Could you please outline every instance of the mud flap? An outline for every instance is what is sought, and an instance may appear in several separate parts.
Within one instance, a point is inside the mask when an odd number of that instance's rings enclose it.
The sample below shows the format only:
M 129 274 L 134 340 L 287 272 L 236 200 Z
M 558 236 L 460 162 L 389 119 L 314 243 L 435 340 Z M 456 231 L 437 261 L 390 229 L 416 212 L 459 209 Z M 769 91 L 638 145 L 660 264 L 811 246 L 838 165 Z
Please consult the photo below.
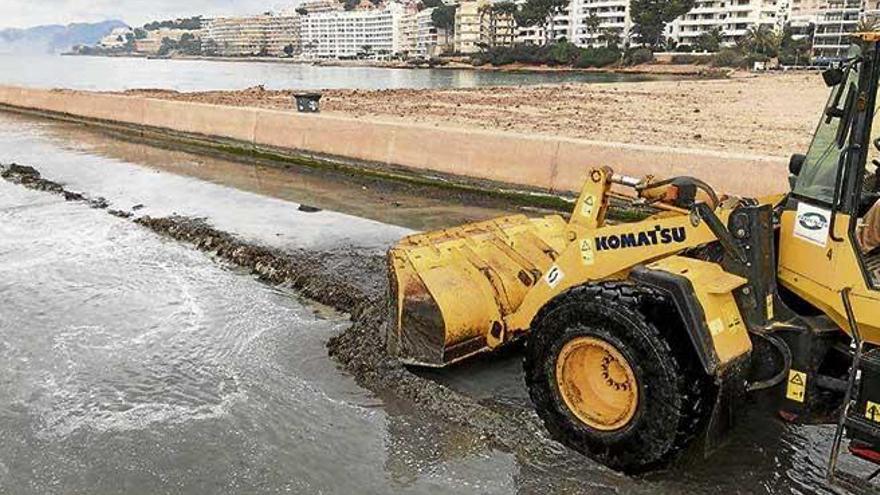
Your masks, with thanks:
M 741 359 L 727 367 L 717 375 L 716 382 L 718 390 L 714 407 L 707 426 L 705 436 L 703 440 L 704 454 L 706 458 L 723 445 L 728 433 L 734 428 L 736 421 L 736 407 L 742 404 L 746 391 L 746 380 L 748 372 L 748 359 Z

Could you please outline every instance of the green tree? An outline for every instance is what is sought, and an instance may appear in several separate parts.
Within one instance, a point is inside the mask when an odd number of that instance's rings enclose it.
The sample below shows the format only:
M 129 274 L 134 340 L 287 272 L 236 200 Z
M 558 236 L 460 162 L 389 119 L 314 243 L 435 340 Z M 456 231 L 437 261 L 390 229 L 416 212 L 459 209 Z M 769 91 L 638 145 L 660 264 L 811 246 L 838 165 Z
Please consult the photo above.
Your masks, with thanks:
M 158 55 L 162 56 L 166 56 L 177 50 L 178 46 L 177 41 L 167 37 L 162 39 L 160 47 L 158 51 Z
M 599 35 L 598 40 L 602 45 L 608 48 L 617 49 L 620 47 L 622 38 L 622 28 L 606 28 L 601 30 Z
M 295 51 L 295 49 L 294 45 L 290 44 L 289 44 L 285 46 L 283 50 L 285 54 L 289 57 L 292 57 Z
M 134 31 L 135 38 L 139 40 L 147 38 L 147 33 L 144 29 L 140 28 L 135 28 Z
M 432 24 L 439 30 L 444 30 L 444 44 L 449 44 L 449 36 L 454 33 L 456 6 L 442 4 L 435 8 L 431 15 Z
M 872 32 L 877 31 L 880 26 L 880 21 L 878 18 L 871 16 L 867 16 L 860 20 L 856 28 L 856 32 Z
M 759 25 L 757 26 L 752 26 L 738 43 L 741 49 L 748 54 L 754 54 L 761 55 L 772 58 L 778 56 L 779 50 L 781 43 L 781 37 L 770 25 Z
M 717 52 L 720 48 L 723 41 L 723 34 L 721 28 L 716 27 L 702 33 L 696 40 L 695 47 L 698 51 L 709 52 Z
M 516 17 L 516 21 L 518 25 L 526 27 L 540 26 L 544 29 L 545 37 L 544 42 L 547 44 L 553 41 L 553 21 L 555 17 L 562 13 L 569 4 L 569 0 L 528 0 L 521 5 Z
M 186 55 L 200 55 L 202 52 L 202 46 L 201 39 L 188 32 L 182 35 L 177 45 L 177 50 Z
M 309 13 L 307 9 L 300 7 L 295 10 L 295 12 L 298 14 L 302 16 L 306 16 Z
M 444 4 L 443 3 L 442 0 L 421 0 L 418 5 L 419 10 L 423 10 L 425 9 L 438 7 Z
M 202 16 L 195 16 L 190 18 L 160 21 L 156 21 L 148 23 L 143 26 L 143 29 L 147 31 L 154 31 L 163 28 L 185 30 L 197 30 L 202 28 Z
M 796 35 L 790 24 L 785 24 L 780 38 L 779 57 L 780 63 L 784 65 L 802 65 L 810 63 L 813 42 L 812 37 L 814 30 L 812 25 L 802 31 L 807 34 Z
M 437 7 L 436 7 L 431 16 L 432 22 L 435 27 L 439 29 L 445 29 L 451 32 L 454 28 L 455 22 L 455 12 L 456 8 L 454 6 L 442 5 Z
M 584 24 L 586 32 L 591 36 L 591 41 L 594 35 L 598 34 L 601 24 L 601 20 L 595 12 L 591 12 L 585 20 Z
M 667 24 L 690 11 L 694 6 L 695 0 L 631 0 L 630 9 L 633 26 L 632 30 L 638 42 L 652 48 L 660 48 L 664 41 L 664 32 Z

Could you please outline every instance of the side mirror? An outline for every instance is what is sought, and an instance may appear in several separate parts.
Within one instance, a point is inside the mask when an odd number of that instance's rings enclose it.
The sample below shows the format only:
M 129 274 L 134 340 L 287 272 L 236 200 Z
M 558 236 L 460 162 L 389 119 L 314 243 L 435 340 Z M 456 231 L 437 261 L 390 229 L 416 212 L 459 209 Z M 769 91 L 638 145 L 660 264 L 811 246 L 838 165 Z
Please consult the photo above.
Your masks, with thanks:
M 789 171 L 792 176 L 798 176 L 800 173 L 806 160 L 806 155 L 800 154 L 793 154 L 790 159 L 789 164 Z
M 826 86 L 830 87 L 834 87 L 838 85 L 843 82 L 844 78 L 844 71 L 839 68 L 829 68 L 822 72 L 822 76 Z

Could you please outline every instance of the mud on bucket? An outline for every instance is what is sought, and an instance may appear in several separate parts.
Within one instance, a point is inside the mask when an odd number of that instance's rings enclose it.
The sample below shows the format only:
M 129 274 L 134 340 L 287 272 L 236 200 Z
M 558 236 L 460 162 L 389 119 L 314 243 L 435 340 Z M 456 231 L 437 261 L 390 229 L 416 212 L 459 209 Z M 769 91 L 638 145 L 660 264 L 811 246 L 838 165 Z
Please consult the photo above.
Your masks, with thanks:
M 309 113 L 316 113 L 320 112 L 320 101 L 323 94 L 311 92 L 313 93 L 296 93 L 293 95 L 298 112 Z

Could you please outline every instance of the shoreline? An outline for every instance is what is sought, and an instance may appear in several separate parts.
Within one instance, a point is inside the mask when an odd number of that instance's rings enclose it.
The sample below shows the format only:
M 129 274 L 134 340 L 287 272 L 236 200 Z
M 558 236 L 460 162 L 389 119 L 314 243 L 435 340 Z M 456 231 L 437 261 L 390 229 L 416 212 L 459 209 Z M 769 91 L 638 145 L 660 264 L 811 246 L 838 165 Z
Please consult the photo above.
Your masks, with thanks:
M 628 67 L 619 66 L 604 68 L 578 68 L 574 67 L 518 64 L 499 66 L 486 65 L 476 66 L 464 62 L 450 61 L 438 65 L 359 60 L 305 60 L 292 58 L 251 56 L 241 57 L 175 55 L 166 57 L 160 57 L 138 53 L 114 54 L 89 54 L 63 53 L 62 56 L 108 58 L 129 58 L 147 60 L 173 60 L 244 63 L 263 63 L 296 65 L 316 67 L 366 68 L 419 70 L 454 70 L 511 73 L 532 73 L 545 74 L 562 73 L 642 75 L 692 77 L 714 77 L 718 78 L 729 77 L 737 71 L 731 69 L 710 67 L 705 65 L 652 63 Z

